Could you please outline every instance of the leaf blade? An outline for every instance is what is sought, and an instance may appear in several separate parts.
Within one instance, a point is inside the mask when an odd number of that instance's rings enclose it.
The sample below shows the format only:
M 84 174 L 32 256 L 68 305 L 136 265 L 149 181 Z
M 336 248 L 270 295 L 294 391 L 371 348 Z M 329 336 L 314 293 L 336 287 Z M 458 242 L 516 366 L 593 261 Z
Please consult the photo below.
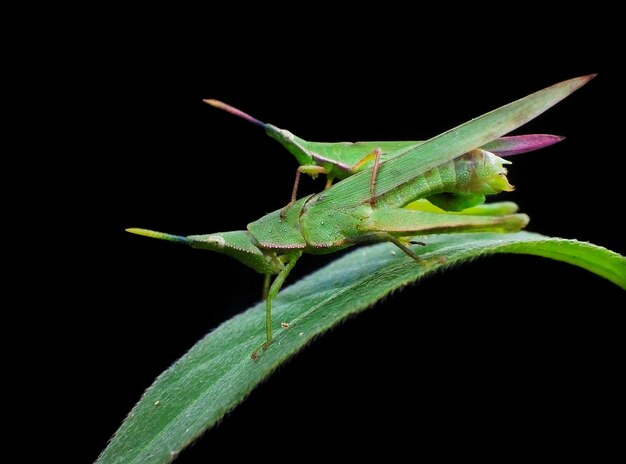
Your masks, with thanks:
M 256 363 L 250 359 L 250 352 L 263 341 L 263 306 L 258 305 L 229 320 L 199 342 L 175 364 L 162 374 L 146 392 L 97 461 L 101 464 L 167 463 L 172 461 L 179 452 L 244 399 L 246 395 L 279 365 L 317 336 L 352 314 L 362 311 L 392 291 L 446 266 L 491 253 L 523 253 L 551 257 L 580 266 L 608 279 L 626 290 L 626 258 L 604 248 L 573 240 L 555 239 L 528 232 L 512 234 L 484 233 L 428 236 L 428 246 L 421 249 L 427 257 L 447 256 L 447 263 L 426 268 L 420 267 L 401 253 L 392 253 L 393 248 L 389 243 L 360 248 L 284 290 L 275 300 L 276 342 Z M 290 329 L 279 329 L 280 321 L 290 322 Z
M 442 133 L 417 146 L 409 147 L 407 151 L 381 164 L 376 179 L 376 193 L 380 197 L 432 169 L 445 163 L 470 150 L 484 145 L 520 127 L 541 114 L 589 82 L 596 75 L 587 75 L 563 81 L 538 91 L 491 111 Z M 354 207 L 368 198 L 371 171 L 363 170 L 325 191 L 319 198 L 317 205 L 324 208 L 341 207 L 347 208 Z

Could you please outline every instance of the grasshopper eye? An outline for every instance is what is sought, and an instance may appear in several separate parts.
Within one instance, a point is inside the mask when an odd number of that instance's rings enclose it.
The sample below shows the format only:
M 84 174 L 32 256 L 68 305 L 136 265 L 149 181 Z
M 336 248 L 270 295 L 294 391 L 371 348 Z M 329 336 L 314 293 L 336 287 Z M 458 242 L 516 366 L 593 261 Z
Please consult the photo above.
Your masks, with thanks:
M 206 242 L 209 243 L 213 244 L 219 248 L 219 249 L 223 249 L 224 248 L 226 243 L 224 238 L 220 235 L 213 235 L 206 237 Z
M 289 141 L 292 142 L 294 141 L 294 134 L 289 131 L 284 129 L 281 129 L 279 130 L 281 134 L 282 135 Z

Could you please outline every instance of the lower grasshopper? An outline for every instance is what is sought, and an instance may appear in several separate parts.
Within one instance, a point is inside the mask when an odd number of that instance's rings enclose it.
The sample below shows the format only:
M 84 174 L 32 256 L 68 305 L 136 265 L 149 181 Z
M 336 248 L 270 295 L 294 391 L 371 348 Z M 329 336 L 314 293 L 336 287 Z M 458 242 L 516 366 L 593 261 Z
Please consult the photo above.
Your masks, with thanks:
M 230 113 L 248 121 L 264 129 L 268 135 L 276 140 L 294 156 L 300 165 L 297 169 L 290 202 L 283 211 L 283 217 L 289 207 L 296 201 L 300 177 L 303 173 L 315 178 L 319 175 L 326 175 L 326 189 L 330 188 L 335 179 L 342 180 L 360 171 L 373 166 L 397 156 L 424 142 L 422 141 L 383 141 L 361 142 L 311 142 L 298 137 L 289 131 L 261 121 L 230 105 L 214 99 L 206 99 L 205 103 Z M 488 142 L 482 148 L 500 156 L 509 156 L 539 149 L 561 141 L 564 137 L 548 134 L 531 134 L 505 137 Z
M 303 253 L 321 254 L 334 252 L 356 244 L 391 241 L 420 265 L 429 265 L 410 247 L 412 235 L 421 234 L 482 231 L 516 232 L 528 223 L 528 216 L 515 213 L 517 206 L 511 203 L 480 205 L 485 196 L 512 189 L 506 177 L 505 160 L 479 147 L 521 126 L 558 102 L 589 81 L 594 76 L 584 76 L 560 83 L 537 92 L 443 133 L 380 165 L 378 170 L 369 169 L 354 175 L 322 193 L 301 198 L 288 211 L 283 219 L 280 209 L 249 224 L 247 230 L 183 237 L 137 228 L 126 229 L 132 233 L 177 242 L 197 248 L 215 251 L 232 256 L 265 276 L 264 295 L 266 302 L 265 342 L 251 356 L 256 359 L 259 349 L 267 349 L 273 341 L 271 302 L 278 293 L 289 273 Z M 475 206 L 471 214 L 439 213 L 405 208 L 410 203 L 438 195 L 447 196 L 449 209 L 460 209 Z M 373 182 L 376 202 L 371 201 L 371 186 Z

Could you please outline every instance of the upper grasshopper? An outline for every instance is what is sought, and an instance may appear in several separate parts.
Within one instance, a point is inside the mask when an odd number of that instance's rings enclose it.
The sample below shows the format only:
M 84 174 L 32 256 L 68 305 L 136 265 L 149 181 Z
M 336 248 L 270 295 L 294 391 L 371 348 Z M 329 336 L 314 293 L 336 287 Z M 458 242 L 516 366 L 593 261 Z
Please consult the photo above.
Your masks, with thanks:
M 330 187 L 335 179 L 342 180 L 360 171 L 379 164 L 402 153 L 407 149 L 423 143 L 423 141 L 383 141 L 361 142 L 311 142 L 298 137 L 289 131 L 261 121 L 242 111 L 230 105 L 214 99 L 205 99 L 205 103 L 221 109 L 248 121 L 264 129 L 268 135 L 283 145 L 296 159 L 300 165 L 297 169 L 291 198 L 288 207 L 295 203 L 301 174 L 304 173 L 314 178 L 320 175 L 326 175 L 326 188 Z M 539 149 L 561 141 L 564 137 L 547 134 L 530 134 L 498 138 L 487 143 L 482 148 L 500 156 L 509 156 Z
M 419 145 L 404 148 L 393 158 L 381 163 L 377 169 L 368 168 L 316 195 L 308 195 L 295 202 L 283 218 L 279 209 L 248 225 L 247 230 L 183 237 L 142 229 L 127 229 L 132 233 L 181 243 L 226 254 L 235 258 L 266 276 L 264 291 L 266 302 L 266 340 L 261 347 L 266 350 L 272 342 L 271 304 L 289 273 L 303 253 L 330 253 L 359 243 L 392 242 L 420 265 L 428 265 L 411 246 L 420 242 L 410 242 L 410 237 L 419 234 L 483 231 L 515 232 L 528 224 L 528 216 L 515 213 L 518 207 L 512 203 L 481 205 L 485 196 L 512 189 L 506 177 L 505 160 L 479 147 L 519 127 L 543 112 L 585 84 L 594 76 L 590 75 L 568 80 L 539 91 L 445 132 Z M 437 213 L 405 207 L 415 200 L 445 196 L 448 211 L 472 207 L 460 213 L 448 212 Z M 276 276 L 270 287 L 271 275 Z

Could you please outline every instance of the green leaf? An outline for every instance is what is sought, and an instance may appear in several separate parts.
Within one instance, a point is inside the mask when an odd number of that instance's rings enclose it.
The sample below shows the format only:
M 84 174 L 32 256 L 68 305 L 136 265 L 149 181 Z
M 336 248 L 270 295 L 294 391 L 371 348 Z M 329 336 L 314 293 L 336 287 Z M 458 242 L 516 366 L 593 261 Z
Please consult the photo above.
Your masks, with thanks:
M 535 233 L 521 232 L 513 234 L 471 233 L 422 237 L 428 246 L 417 248 L 421 255 L 437 264 L 422 268 L 391 244 L 381 244 L 357 249 L 281 292 L 274 302 L 275 343 L 254 362 L 250 357 L 251 352 L 265 340 L 264 326 L 264 306 L 260 304 L 227 321 L 200 341 L 186 354 L 156 380 L 133 409 L 98 460 L 99 464 L 168 463 L 184 448 L 236 406 L 279 365 L 302 348 L 315 337 L 352 314 L 362 311 L 392 291 L 444 267 L 491 253 L 509 253 L 530 254 L 552 258 L 582 267 L 611 281 L 626 290 L 626 258 L 605 248 L 578 241 L 546 237 Z M 289 328 L 280 328 L 280 322 L 289 322 Z
M 376 178 L 376 193 L 378 197 L 395 190 L 428 171 L 443 164 L 476 147 L 482 146 L 522 126 L 547 110 L 593 79 L 596 75 L 587 75 L 561 82 L 541 90 L 491 111 L 440 134 L 417 146 L 411 147 L 381 165 Z M 368 192 L 372 171 L 364 170 L 337 184 L 320 196 L 316 204 L 318 208 L 322 205 L 326 208 L 353 207 L 362 203 L 364 199 L 363 192 Z

